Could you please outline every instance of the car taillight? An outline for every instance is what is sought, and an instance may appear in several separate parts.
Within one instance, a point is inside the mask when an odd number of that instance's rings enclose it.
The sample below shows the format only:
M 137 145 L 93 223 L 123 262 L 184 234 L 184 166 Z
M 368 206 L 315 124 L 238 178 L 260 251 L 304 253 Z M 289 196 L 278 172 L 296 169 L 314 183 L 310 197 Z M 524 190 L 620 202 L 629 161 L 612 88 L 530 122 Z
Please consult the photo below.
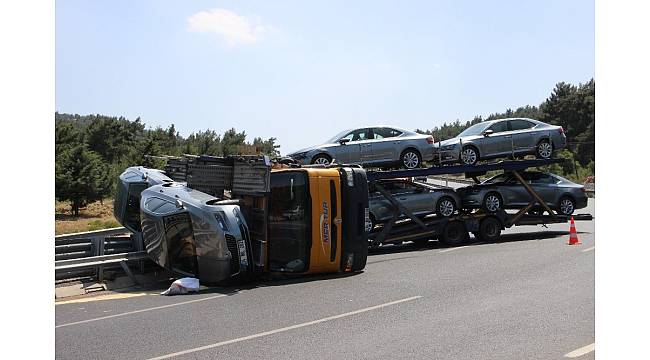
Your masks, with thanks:
M 432 144 L 434 143 L 434 139 L 433 136 L 429 136 L 426 140 L 428 144 Z
M 559 126 L 561 127 L 558 129 L 558 131 L 560 134 L 564 134 L 564 130 L 563 127 Z

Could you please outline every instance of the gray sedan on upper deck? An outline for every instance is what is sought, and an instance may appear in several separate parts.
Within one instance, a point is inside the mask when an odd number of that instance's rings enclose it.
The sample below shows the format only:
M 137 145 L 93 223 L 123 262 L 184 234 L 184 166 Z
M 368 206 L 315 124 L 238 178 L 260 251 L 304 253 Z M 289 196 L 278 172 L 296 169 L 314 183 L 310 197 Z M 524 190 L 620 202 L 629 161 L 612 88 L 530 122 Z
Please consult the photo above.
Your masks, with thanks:
M 482 122 L 469 127 L 454 138 L 434 144 L 436 154 L 434 159 L 443 162 L 460 162 L 467 165 L 475 165 L 479 160 L 513 156 L 517 157 L 532 154 L 540 158 L 547 159 L 552 156 L 553 151 L 562 149 L 566 147 L 567 141 L 562 127 L 548 124 L 533 119 L 523 118 L 510 118 Z
M 329 139 L 325 143 L 300 150 L 286 155 L 303 164 L 328 164 L 333 161 L 345 164 L 360 164 L 376 166 L 398 166 L 406 168 L 415 168 L 420 166 L 423 161 L 429 161 L 433 159 L 433 137 L 390 126 L 375 126 L 346 130 Z

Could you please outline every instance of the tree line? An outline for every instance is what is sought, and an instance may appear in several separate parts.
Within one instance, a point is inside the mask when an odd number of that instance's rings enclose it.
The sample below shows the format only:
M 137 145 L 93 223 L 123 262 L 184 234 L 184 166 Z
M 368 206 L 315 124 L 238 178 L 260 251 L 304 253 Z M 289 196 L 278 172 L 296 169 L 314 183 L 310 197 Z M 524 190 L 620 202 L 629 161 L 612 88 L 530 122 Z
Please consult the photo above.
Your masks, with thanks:
M 162 168 L 165 161 L 155 157 L 162 155 L 179 156 L 183 154 L 197 154 L 218 156 L 239 155 L 244 147 L 256 149 L 259 153 L 274 157 L 279 156 L 279 146 L 273 137 L 264 140 L 256 136 L 251 143 L 246 141 L 246 133 L 232 128 L 222 134 L 209 130 L 195 132 L 186 137 L 181 136 L 173 124 L 167 128 L 157 127 L 149 130 L 140 118 L 130 121 L 123 117 L 113 117 L 101 115 L 76 115 L 55 112 L 55 151 L 56 155 L 55 176 L 55 197 L 61 201 L 70 201 L 73 214 L 78 215 L 80 209 L 89 203 L 109 197 L 114 193 L 118 175 L 129 166 L 139 165 L 156 168 Z
M 433 135 L 436 141 L 449 139 L 455 137 L 468 127 L 483 121 L 505 118 L 518 117 L 531 118 L 555 125 L 563 126 L 569 144 L 568 149 L 560 151 L 557 156 L 569 159 L 566 163 L 550 166 L 547 170 L 580 182 L 588 176 L 593 176 L 595 172 L 595 83 L 593 78 L 583 84 L 574 85 L 564 82 L 557 83 L 549 97 L 538 106 L 528 105 L 520 107 L 515 110 L 507 109 L 503 112 L 490 114 L 485 119 L 481 116 L 476 116 L 471 120 L 463 122 L 459 120 L 434 127 L 429 130 L 415 130 L 421 133 Z

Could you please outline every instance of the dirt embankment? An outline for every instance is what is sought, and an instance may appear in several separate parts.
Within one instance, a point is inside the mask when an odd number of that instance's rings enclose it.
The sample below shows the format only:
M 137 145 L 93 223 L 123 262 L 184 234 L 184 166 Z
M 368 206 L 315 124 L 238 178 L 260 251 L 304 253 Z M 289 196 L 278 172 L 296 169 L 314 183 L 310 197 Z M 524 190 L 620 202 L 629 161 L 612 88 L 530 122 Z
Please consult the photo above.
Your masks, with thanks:
M 81 210 L 79 216 L 73 216 L 68 202 L 56 202 L 55 207 L 55 235 L 97 230 L 121 226 L 113 216 L 113 199 L 107 199 L 102 202 L 95 202 L 90 204 Z

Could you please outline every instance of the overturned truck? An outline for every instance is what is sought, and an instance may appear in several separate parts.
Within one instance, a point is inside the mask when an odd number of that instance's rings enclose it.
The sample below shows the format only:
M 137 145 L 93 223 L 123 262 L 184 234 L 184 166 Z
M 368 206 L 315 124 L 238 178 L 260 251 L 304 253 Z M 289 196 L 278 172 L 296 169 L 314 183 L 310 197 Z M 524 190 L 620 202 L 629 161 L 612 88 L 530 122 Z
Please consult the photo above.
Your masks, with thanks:
M 192 276 L 204 283 L 211 284 L 247 281 L 268 273 L 310 274 L 346 271 L 355 272 L 365 268 L 368 250 L 368 241 L 365 226 L 368 210 L 367 178 L 364 170 L 356 168 L 301 167 L 273 169 L 267 156 L 239 156 L 222 158 L 202 156 L 183 159 L 164 171 L 142 167 L 130 167 L 120 175 L 113 213 L 119 222 L 141 239 L 147 252 L 153 261 L 180 276 Z

